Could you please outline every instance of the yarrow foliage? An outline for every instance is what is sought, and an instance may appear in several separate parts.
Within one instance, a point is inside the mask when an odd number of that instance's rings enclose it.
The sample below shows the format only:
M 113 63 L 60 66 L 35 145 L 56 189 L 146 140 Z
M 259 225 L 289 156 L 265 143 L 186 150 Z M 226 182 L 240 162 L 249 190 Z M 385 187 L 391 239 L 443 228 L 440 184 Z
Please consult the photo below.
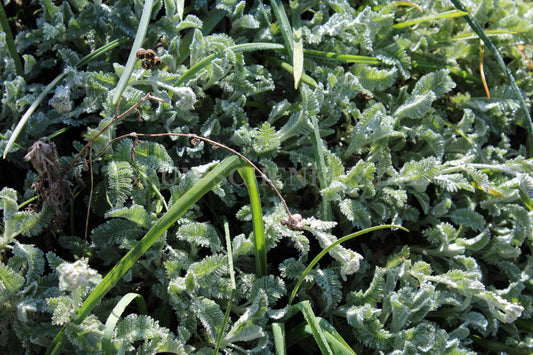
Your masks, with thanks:
M 531 2 L 509 0 L 465 2 L 471 15 L 501 53 L 526 102 L 523 106 L 489 46 L 481 43 L 464 13 L 447 1 L 394 2 L 378 0 L 356 7 L 348 1 L 190 1 L 149 1 L 146 35 L 137 33 L 146 10 L 142 1 L 70 1 L 34 0 L 16 10 L 13 2 L 3 5 L 15 30 L 13 42 L 0 30 L 1 79 L 0 146 L 4 150 L 22 118 L 26 121 L 7 153 L 0 195 L 0 248 L 0 353 L 41 353 L 61 336 L 64 353 L 280 353 L 284 344 L 290 353 L 304 353 L 470 354 L 491 352 L 532 352 L 533 282 L 533 163 L 528 154 L 526 110 L 533 96 L 532 57 L 533 13 Z M 255 175 L 256 187 L 244 168 L 216 176 L 230 154 L 242 154 L 232 162 L 241 167 L 251 162 L 263 170 Z M 339 239 L 370 227 L 396 225 L 351 239 Z M 138 308 L 125 306 L 132 292 L 139 299 Z M 111 292 L 88 295 L 104 286 Z M 24 66 L 17 74 L 15 54 Z M 148 243 L 158 227 L 161 234 Z

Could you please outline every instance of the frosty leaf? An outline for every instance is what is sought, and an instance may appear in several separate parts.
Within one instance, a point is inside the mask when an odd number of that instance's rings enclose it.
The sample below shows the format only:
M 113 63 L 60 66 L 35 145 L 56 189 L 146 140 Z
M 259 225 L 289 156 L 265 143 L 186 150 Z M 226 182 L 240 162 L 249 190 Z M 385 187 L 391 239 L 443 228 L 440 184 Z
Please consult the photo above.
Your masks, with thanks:
M 452 212 L 449 216 L 454 223 L 459 226 L 464 225 L 469 227 L 476 231 L 481 231 L 486 224 L 485 220 L 482 215 L 470 209 L 463 208 L 465 209 L 457 209 Z
M 397 118 L 402 118 L 406 117 L 414 119 L 419 119 L 423 117 L 431 110 L 433 101 L 437 98 L 433 91 L 430 91 L 425 94 L 419 95 L 414 95 L 410 97 L 405 103 L 398 107 L 394 114 Z
M 427 74 L 421 77 L 417 82 L 412 92 L 412 95 L 424 95 L 431 91 L 435 94 L 436 99 L 440 98 L 446 94 L 456 86 L 455 82 L 450 78 L 448 69 L 442 69 L 437 71 Z
M 124 203 L 129 197 L 133 189 L 132 183 L 133 177 L 133 170 L 128 162 L 120 161 L 111 161 L 106 168 L 106 173 L 108 177 L 108 189 L 109 197 L 113 206 L 118 207 L 122 207 Z
M 202 223 L 197 222 L 193 223 L 189 223 L 184 225 L 179 228 L 176 234 L 177 238 L 180 239 L 185 240 L 194 245 L 201 247 L 209 247 L 212 252 L 216 252 L 220 250 L 221 247 L 220 238 L 217 232 L 213 226 L 207 223 Z
M 119 208 L 108 211 L 105 216 L 107 218 L 117 217 L 124 218 L 131 221 L 136 223 L 141 226 L 145 228 L 149 227 L 151 222 L 151 218 L 146 211 L 143 206 L 137 205 L 134 204 L 130 207 Z
M 263 122 L 262 127 L 255 131 L 254 138 L 253 149 L 258 153 L 267 153 L 278 149 L 280 145 L 280 137 L 273 126 L 272 128 L 268 122 Z

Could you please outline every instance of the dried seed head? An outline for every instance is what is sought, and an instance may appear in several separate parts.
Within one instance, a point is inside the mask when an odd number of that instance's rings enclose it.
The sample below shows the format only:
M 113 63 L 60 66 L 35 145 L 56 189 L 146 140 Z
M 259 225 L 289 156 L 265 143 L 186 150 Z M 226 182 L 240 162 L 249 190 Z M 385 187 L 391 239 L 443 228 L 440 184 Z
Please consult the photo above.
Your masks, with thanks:
M 161 64 L 161 60 L 160 58 L 156 56 L 156 57 L 153 58 L 152 65 L 155 67 L 159 66 Z
M 147 49 L 145 52 L 145 58 L 148 60 L 153 60 L 156 56 L 156 52 L 151 49 Z
M 280 221 L 281 224 L 288 227 L 289 228 L 298 231 L 300 231 L 304 229 L 304 225 L 302 222 L 302 216 L 299 214 L 293 214 L 289 217 L 283 217 Z
M 152 69 L 151 68 L 151 62 L 147 60 L 143 60 L 142 63 L 142 68 L 146 70 Z
M 297 214 L 292 214 L 292 219 L 296 221 L 296 222 L 300 222 L 302 221 L 302 217 L 301 214 L 295 213 Z
M 142 48 L 139 48 L 136 53 L 137 58 L 141 60 L 144 60 L 146 56 L 146 50 Z
M 191 144 L 195 146 L 199 144 L 200 140 L 198 138 L 194 137 L 192 138 L 191 139 Z

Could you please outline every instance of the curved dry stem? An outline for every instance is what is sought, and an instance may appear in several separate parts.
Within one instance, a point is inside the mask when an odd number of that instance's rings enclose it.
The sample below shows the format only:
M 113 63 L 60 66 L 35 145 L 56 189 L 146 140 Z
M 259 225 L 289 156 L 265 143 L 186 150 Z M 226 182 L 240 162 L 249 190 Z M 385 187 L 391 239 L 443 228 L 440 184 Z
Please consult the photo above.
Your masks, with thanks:
M 236 150 L 214 140 L 194 134 L 178 133 L 169 133 L 149 134 L 132 132 L 115 138 L 109 141 L 98 155 L 94 159 L 98 158 L 115 142 L 124 138 L 130 137 L 134 138 L 141 137 L 167 137 L 171 136 L 188 138 L 192 140 L 202 140 L 214 146 L 222 148 L 238 156 L 256 170 L 264 180 L 274 191 L 282 203 L 288 215 L 290 220 L 294 220 L 296 218 L 291 213 L 286 202 L 279 191 L 265 173 L 250 160 Z

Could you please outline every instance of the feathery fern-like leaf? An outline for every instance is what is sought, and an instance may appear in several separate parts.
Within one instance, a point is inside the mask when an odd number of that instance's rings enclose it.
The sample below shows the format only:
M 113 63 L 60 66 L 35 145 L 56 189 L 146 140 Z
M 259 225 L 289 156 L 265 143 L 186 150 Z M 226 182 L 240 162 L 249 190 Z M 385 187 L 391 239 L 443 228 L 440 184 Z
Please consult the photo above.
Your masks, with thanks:
M 112 205 L 115 207 L 122 207 L 124 203 L 129 197 L 133 189 L 132 183 L 133 179 L 133 170 L 129 163 L 124 161 L 115 161 L 113 160 L 108 163 L 105 170 L 108 180 L 108 195 Z

